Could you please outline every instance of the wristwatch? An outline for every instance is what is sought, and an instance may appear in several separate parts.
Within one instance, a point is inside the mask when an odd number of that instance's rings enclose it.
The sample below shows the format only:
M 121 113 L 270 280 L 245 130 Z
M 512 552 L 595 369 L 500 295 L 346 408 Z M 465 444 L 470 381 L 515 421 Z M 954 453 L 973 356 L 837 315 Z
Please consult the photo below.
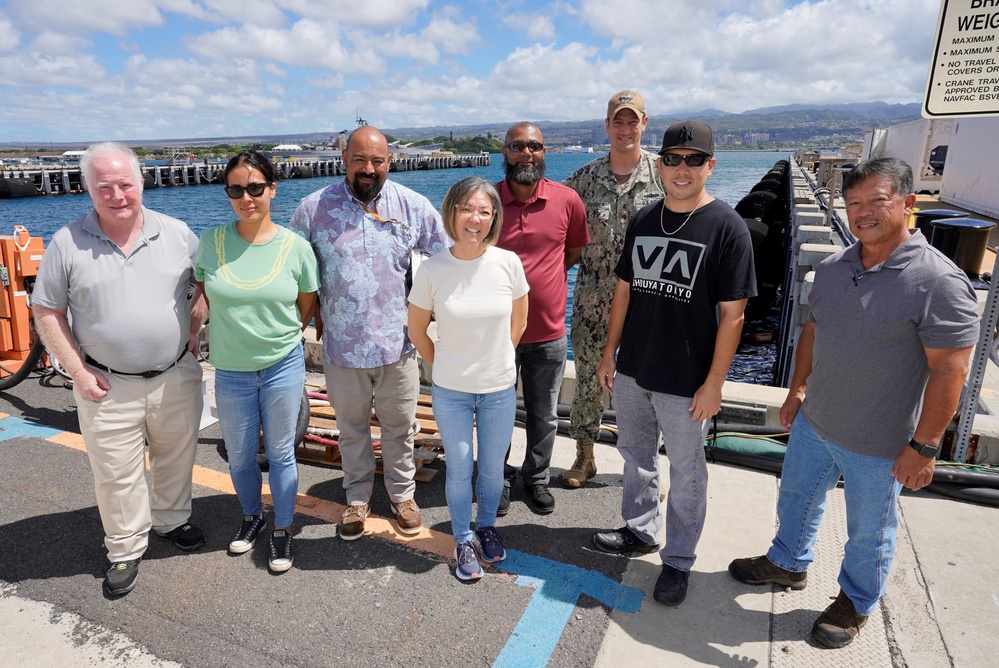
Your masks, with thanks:
M 939 446 L 921 444 L 913 438 L 907 444 L 923 457 L 936 457 L 940 450 Z

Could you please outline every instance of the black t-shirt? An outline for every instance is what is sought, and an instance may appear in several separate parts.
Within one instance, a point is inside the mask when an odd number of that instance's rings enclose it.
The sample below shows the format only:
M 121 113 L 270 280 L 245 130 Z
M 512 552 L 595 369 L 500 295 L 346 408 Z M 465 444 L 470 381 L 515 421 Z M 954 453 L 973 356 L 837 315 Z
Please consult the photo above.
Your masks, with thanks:
M 757 295 L 750 234 L 744 220 L 725 202 L 714 200 L 691 214 L 664 210 L 663 201 L 646 206 L 635 214 L 628 228 L 623 252 L 615 270 L 616 274 L 631 285 L 630 298 L 617 359 L 617 371 L 635 378 L 639 386 L 647 390 L 691 398 L 704 381 L 711 366 L 717 329 L 717 302 L 746 299 Z

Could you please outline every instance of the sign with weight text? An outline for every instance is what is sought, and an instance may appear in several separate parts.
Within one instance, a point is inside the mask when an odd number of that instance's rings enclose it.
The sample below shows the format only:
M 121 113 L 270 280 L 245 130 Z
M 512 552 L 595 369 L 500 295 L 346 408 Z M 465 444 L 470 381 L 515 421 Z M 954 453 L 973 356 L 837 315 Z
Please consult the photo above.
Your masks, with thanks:
M 941 9 L 922 112 L 924 118 L 970 117 L 999 115 L 999 0 L 942 0 Z

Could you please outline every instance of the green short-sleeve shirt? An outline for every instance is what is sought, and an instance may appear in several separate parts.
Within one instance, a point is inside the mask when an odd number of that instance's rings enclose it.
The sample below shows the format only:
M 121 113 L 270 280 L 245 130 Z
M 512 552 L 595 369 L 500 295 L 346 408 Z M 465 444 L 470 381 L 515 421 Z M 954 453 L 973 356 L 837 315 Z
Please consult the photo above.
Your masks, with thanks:
M 311 246 L 301 237 L 282 227 L 267 243 L 251 244 L 242 239 L 232 223 L 207 229 L 200 238 L 194 271 L 196 280 L 203 281 L 210 308 L 209 345 L 211 363 L 217 368 L 229 371 L 256 371 L 269 367 L 286 357 L 301 340 L 302 320 L 296 303 L 299 293 L 315 292 L 319 288 L 317 262 Z

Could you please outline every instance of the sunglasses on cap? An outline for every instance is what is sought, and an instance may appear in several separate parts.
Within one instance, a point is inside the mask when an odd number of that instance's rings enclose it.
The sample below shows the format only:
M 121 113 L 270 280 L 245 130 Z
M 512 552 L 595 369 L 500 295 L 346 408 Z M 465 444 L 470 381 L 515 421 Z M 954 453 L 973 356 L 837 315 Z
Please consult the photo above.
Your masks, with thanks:
M 274 184 L 272 180 L 265 182 L 257 182 L 249 184 L 246 186 L 235 185 L 227 186 L 224 189 L 229 198 L 234 199 L 241 199 L 245 191 L 252 197 L 258 197 L 262 196 L 266 189 Z
M 515 153 L 520 153 L 526 148 L 530 150 L 531 153 L 537 153 L 541 151 L 545 148 L 544 144 L 539 142 L 529 142 L 515 141 L 507 144 L 505 148 Z
M 665 153 L 660 156 L 664 165 L 671 167 L 678 167 L 684 161 L 689 167 L 697 167 L 701 166 L 712 157 L 702 153 L 696 153 L 687 155 L 683 155 L 670 153 Z

